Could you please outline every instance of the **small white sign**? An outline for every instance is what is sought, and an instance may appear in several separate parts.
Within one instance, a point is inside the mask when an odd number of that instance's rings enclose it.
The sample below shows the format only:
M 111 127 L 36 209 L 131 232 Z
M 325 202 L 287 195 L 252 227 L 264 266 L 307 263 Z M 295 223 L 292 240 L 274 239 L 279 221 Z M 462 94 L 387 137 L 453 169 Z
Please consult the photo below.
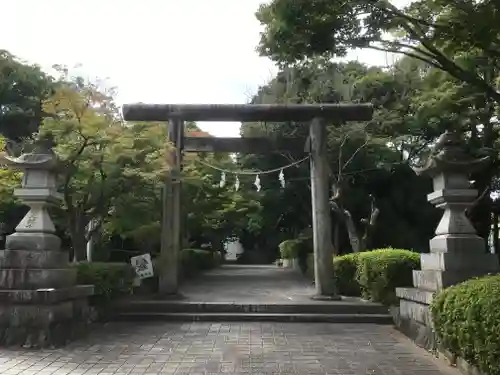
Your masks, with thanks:
M 155 276 L 154 275 L 153 266 L 150 254 L 148 252 L 147 254 L 143 254 L 135 257 L 131 257 L 131 263 L 133 267 L 134 267 L 139 278 L 143 279 Z

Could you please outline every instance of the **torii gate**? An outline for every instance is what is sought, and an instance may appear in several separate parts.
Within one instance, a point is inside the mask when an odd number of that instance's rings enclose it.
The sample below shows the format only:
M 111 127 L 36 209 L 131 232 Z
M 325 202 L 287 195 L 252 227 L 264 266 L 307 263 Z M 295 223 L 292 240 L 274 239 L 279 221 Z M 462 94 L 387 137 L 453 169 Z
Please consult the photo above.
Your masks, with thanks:
M 127 121 L 169 122 L 169 140 L 175 147 L 169 156 L 172 166 L 165 182 L 162 222 L 161 260 L 159 290 L 161 294 L 174 295 L 178 294 L 178 257 L 181 250 L 181 219 L 180 194 L 181 190 L 180 171 L 183 151 L 194 152 L 266 153 L 274 151 L 297 150 L 297 144 L 311 155 L 310 163 L 315 279 L 316 294 L 313 298 L 324 299 L 338 299 L 333 279 L 333 250 L 329 201 L 329 170 L 327 158 L 325 122 L 329 120 L 338 122 L 355 121 L 369 121 L 373 115 L 373 107 L 369 104 L 302 104 L 278 105 L 246 104 L 242 105 L 210 104 L 129 104 L 123 106 L 123 117 Z M 305 144 L 303 139 L 238 138 L 184 137 L 184 121 L 278 122 L 291 121 L 310 122 L 309 136 Z

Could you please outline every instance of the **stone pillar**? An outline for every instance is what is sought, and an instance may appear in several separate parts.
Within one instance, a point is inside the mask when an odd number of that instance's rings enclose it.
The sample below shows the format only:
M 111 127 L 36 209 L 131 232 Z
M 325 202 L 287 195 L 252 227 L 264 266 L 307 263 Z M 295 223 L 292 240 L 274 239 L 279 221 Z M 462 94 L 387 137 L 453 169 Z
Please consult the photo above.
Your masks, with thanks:
M 333 276 L 333 248 L 331 228 L 331 216 L 329 202 L 329 171 L 326 146 L 327 140 L 326 127 L 324 123 L 321 119 L 317 118 L 310 123 L 311 161 L 310 165 L 311 181 L 311 188 L 313 232 L 314 261 L 315 283 L 316 294 L 312 299 L 325 300 L 339 300 L 341 297 L 337 295 L 336 287 Z
M 76 270 L 68 266 L 68 253 L 61 250 L 61 240 L 55 233 L 55 228 L 46 208 L 47 204 L 59 202 L 60 197 L 56 190 L 56 171 L 58 167 L 57 159 L 50 147 L 28 154 L 24 154 L 18 158 L 3 157 L 3 162 L 24 172 L 21 189 L 15 189 L 15 196 L 31 208 L 16 228 L 16 232 L 6 238 L 5 250 L 0 250 L 0 345 L 31 347 L 48 347 L 61 345 L 86 331 L 88 319 L 87 297 L 93 293 L 93 286 L 76 285 Z
M 437 227 L 434 238 L 430 239 L 430 253 L 421 255 L 421 269 L 413 273 L 413 288 L 397 288 L 396 293 L 400 300 L 399 310 L 394 310 L 395 320 L 400 329 L 414 340 L 418 345 L 428 348 L 433 348 L 435 344 L 433 338 L 429 308 L 435 293 L 442 289 L 475 277 L 485 275 L 499 270 L 498 257 L 486 251 L 484 239 L 479 237 L 465 214 L 465 210 L 477 196 L 478 192 L 470 188 L 469 175 L 482 168 L 489 162 L 489 158 L 475 159 L 466 153 L 464 140 L 456 133 L 446 132 L 439 139 L 425 167 L 416 170 L 416 174 L 429 175 L 433 180 L 434 192 L 428 195 L 428 201 L 445 211 Z

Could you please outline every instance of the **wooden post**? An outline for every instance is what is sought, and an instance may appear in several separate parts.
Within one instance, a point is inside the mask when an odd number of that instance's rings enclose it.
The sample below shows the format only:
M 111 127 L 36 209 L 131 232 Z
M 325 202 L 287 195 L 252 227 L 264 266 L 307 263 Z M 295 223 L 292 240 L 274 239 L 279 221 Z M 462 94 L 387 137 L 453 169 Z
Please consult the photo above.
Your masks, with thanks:
M 336 292 L 336 288 L 333 277 L 333 253 L 334 255 L 332 240 L 331 219 L 329 205 L 329 194 L 327 150 L 326 145 L 327 141 L 326 128 L 321 119 L 317 118 L 310 123 L 310 134 L 311 160 L 310 164 L 313 230 L 314 260 L 314 267 L 316 294 L 313 298 L 320 299 L 339 299 Z
M 162 221 L 161 244 L 161 273 L 159 279 L 159 291 L 161 294 L 178 295 L 178 282 L 179 276 L 178 269 L 180 246 L 180 183 L 180 169 L 182 152 L 181 148 L 183 132 L 183 122 L 179 119 L 175 118 L 170 121 L 168 134 L 169 140 L 175 147 L 168 156 L 168 158 L 172 164 L 170 172 L 166 175 L 165 185 L 163 193 L 163 208 Z

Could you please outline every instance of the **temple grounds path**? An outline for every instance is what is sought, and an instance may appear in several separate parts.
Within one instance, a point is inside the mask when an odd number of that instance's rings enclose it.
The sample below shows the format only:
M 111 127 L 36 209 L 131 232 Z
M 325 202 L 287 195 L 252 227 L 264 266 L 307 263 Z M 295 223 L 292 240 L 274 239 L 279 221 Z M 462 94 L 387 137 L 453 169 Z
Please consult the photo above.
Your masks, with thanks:
M 275 374 L 300 375 L 318 374 L 365 375 L 418 375 L 459 374 L 455 370 L 414 345 L 390 326 L 369 324 L 247 322 L 113 322 L 96 326 L 87 338 L 72 343 L 65 348 L 39 351 L 25 350 L 0 350 L 0 375 L 151 375 L 168 374 L 183 375 L 222 374 L 268 375 Z M 189 300 L 221 302 L 233 301 L 238 302 L 254 301 L 285 303 L 306 301 L 313 292 L 313 286 L 302 278 L 293 273 L 271 267 L 236 267 L 232 266 L 213 271 L 183 286 L 182 291 Z

